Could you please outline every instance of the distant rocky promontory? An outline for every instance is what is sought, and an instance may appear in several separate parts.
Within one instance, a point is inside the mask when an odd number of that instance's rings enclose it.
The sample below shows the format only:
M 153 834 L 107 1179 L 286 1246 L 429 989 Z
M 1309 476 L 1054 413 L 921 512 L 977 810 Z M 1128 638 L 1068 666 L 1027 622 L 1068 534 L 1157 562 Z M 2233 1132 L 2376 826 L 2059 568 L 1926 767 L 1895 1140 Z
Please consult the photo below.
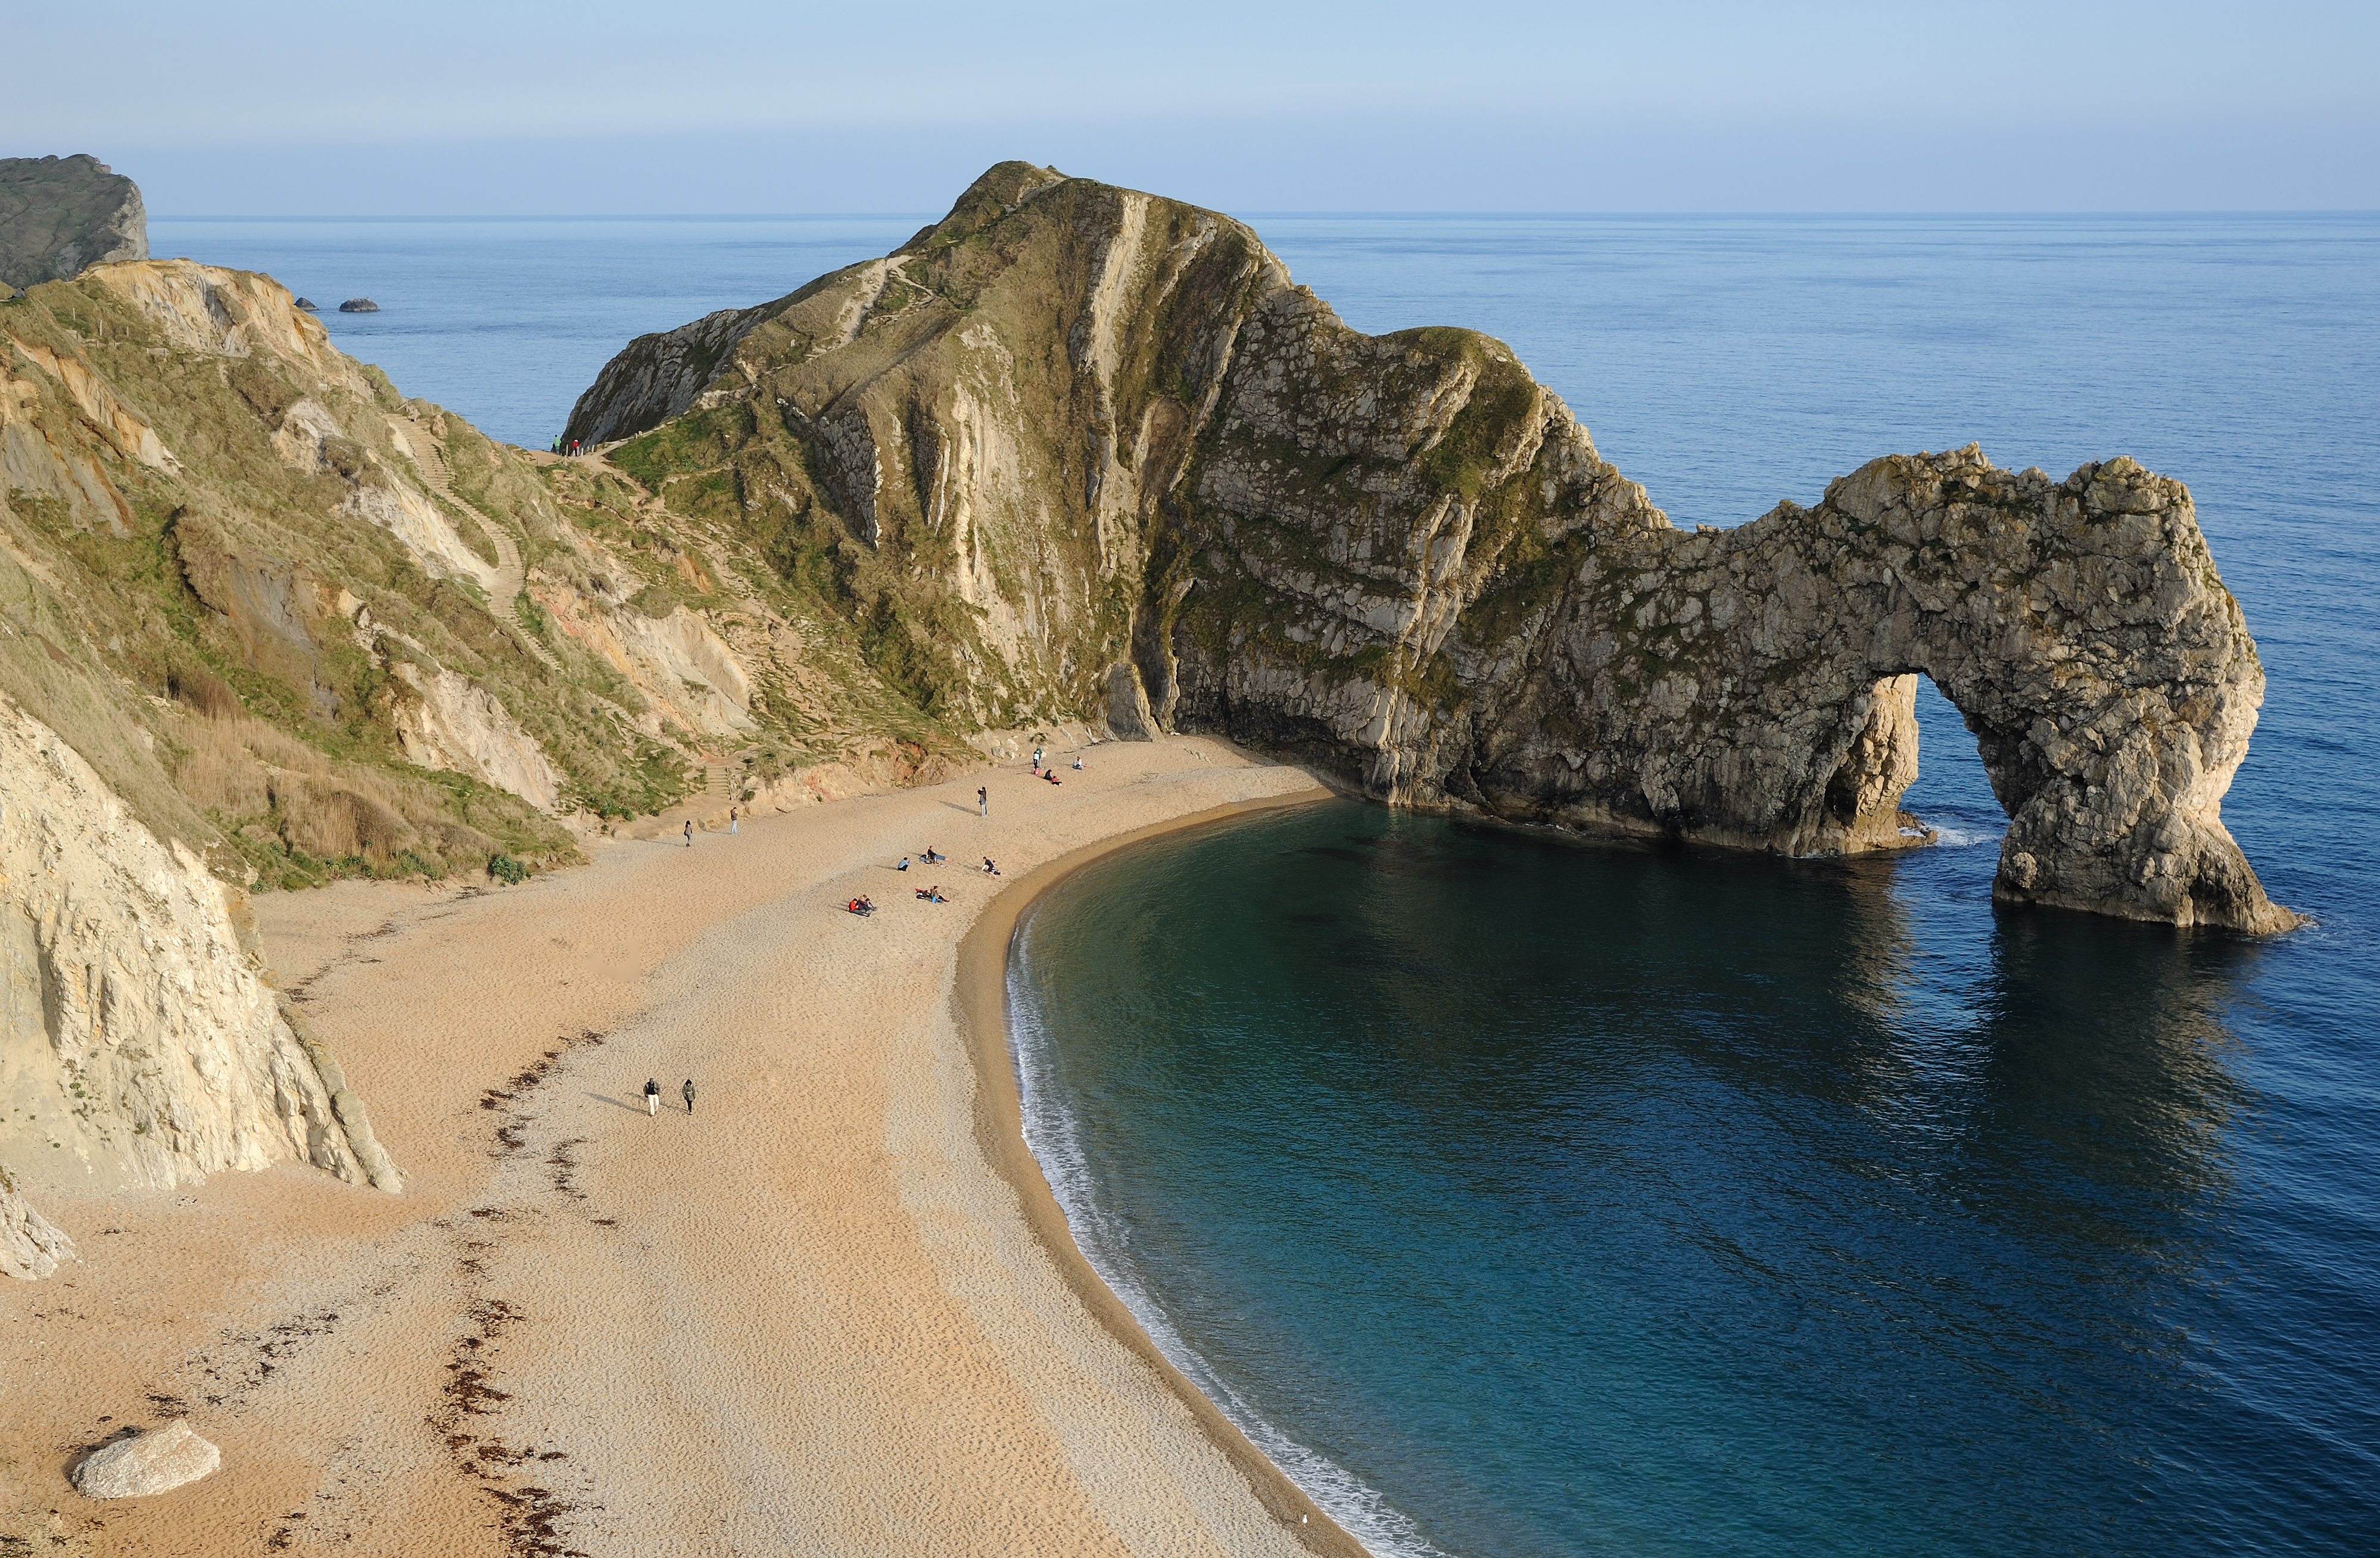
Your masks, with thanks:
M 0 159 L 0 282 L 14 289 L 75 276 L 92 264 L 148 258 L 145 209 L 136 184 L 89 155 Z

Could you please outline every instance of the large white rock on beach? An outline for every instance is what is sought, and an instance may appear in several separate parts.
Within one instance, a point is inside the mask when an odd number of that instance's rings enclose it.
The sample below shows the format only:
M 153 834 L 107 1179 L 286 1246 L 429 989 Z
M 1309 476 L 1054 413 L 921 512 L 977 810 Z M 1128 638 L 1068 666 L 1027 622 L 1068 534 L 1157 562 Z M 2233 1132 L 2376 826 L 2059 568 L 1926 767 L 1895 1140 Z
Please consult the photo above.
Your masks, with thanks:
M 106 1445 L 85 1457 L 73 1470 L 70 1477 L 79 1492 L 91 1499 L 114 1499 L 162 1493 L 210 1475 L 220 1467 L 221 1456 L 218 1447 L 197 1434 L 185 1421 L 177 1419 L 167 1427 Z

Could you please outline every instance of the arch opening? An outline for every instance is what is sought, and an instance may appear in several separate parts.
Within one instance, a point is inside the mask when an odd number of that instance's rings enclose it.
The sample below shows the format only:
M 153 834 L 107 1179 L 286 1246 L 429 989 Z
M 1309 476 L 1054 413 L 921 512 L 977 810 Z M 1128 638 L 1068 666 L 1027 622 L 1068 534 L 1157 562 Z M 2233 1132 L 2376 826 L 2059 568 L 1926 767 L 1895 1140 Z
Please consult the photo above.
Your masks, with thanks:
M 1927 675 L 1917 673 L 1913 705 L 1920 751 L 1917 777 L 1900 797 L 1900 807 L 1935 832 L 1937 845 L 1955 847 L 1986 844 L 1997 847 L 2006 832 L 2008 817 L 1995 793 L 1977 739 L 1961 712 Z

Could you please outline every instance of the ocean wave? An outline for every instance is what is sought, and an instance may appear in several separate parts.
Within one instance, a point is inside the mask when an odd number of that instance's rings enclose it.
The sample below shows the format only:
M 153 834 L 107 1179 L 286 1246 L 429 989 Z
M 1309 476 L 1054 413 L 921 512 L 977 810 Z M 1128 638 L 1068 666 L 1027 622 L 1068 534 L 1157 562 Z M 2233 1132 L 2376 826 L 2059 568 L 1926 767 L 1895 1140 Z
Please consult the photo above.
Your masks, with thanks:
M 1374 1488 L 1332 1460 L 1294 1440 L 1227 1383 L 1183 1336 L 1144 1283 L 1128 1254 L 1131 1232 L 1122 1220 L 1099 1205 L 1078 1124 L 1059 1095 L 1046 1032 L 1022 977 L 1030 944 L 1030 924 L 1004 978 L 1011 1056 L 1017 1074 L 1024 1134 L 1082 1253 L 1100 1280 L 1121 1301 L 1167 1360 L 1215 1404 L 1257 1449 L 1342 1528 L 1379 1558 L 1451 1558 Z

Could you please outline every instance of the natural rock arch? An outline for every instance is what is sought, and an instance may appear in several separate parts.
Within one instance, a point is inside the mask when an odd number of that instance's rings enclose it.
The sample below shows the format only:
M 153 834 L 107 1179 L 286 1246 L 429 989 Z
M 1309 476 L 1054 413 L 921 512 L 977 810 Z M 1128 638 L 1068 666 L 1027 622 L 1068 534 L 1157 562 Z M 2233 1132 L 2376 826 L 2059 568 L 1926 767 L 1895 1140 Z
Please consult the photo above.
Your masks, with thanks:
M 1500 814 L 1683 836 L 1798 855 L 1900 846 L 1899 799 L 1917 774 L 1916 676 L 1926 675 L 1965 719 L 2009 822 L 1994 895 L 2146 919 L 2277 931 L 2297 918 L 2269 902 L 2219 818 L 2219 802 L 2249 746 L 2264 676 L 2237 603 L 2220 585 L 2184 488 L 2119 457 L 2056 483 L 2038 470 L 2000 471 L 1973 446 L 1948 455 L 1884 457 L 1837 481 L 1815 509 L 1787 505 L 1734 531 L 1646 529 L 1597 539 L 1575 585 L 1548 614 L 1536 663 L 1456 749 L 1423 755 L 1413 787 L 1431 782 Z

